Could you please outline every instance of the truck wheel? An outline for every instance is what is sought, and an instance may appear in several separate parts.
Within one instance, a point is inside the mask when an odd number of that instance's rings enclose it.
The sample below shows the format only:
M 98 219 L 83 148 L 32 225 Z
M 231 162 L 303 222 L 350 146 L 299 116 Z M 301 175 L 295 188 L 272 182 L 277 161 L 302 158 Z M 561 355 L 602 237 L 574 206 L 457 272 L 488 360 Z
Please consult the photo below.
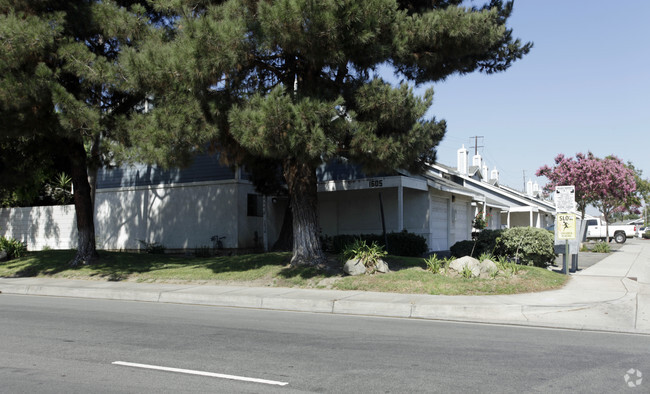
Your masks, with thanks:
M 614 236 L 616 243 L 625 243 L 626 239 L 626 234 L 624 233 L 618 232 L 620 233 L 616 233 Z

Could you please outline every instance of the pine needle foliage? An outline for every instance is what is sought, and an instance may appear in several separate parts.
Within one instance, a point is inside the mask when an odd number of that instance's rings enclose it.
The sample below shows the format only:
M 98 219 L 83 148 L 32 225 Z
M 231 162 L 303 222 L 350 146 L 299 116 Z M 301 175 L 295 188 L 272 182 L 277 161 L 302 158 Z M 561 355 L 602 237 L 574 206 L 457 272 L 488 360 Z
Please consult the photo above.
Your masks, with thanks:
M 221 1 L 169 0 L 155 3 L 155 11 L 167 17 L 154 26 L 157 30 L 146 43 L 123 50 L 123 59 L 134 90 L 148 91 L 153 100 L 154 111 L 132 119 L 132 155 L 168 165 L 208 146 L 221 152 L 224 159 L 236 164 L 251 158 L 274 160 L 282 169 L 292 206 L 294 243 L 292 265 L 316 264 L 325 260 L 318 236 L 316 168 L 325 161 L 342 157 L 363 165 L 368 172 L 399 168 L 415 171 L 435 159 L 435 148 L 444 136 L 446 125 L 444 121 L 424 117 L 433 102 L 433 89 L 420 96 L 414 95 L 414 85 L 441 81 L 451 75 L 482 71 L 488 73 L 503 71 L 529 51 L 532 45 L 512 38 L 512 31 L 505 26 L 513 8 L 513 3 L 494 0 L 480 7 L 464 7 L 460 1 L 334 0 L 280 0 L 276 1 L 236 0 Z M 385 65 L 391 67 L 404 82 L 395 87 L 381 78 L 376 70 Z

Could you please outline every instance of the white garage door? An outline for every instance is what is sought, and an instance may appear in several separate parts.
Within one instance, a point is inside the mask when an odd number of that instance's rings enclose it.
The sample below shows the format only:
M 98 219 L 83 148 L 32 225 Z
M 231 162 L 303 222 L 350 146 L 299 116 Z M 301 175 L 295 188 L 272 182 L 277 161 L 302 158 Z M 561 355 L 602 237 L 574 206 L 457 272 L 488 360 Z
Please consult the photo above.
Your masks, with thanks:
M 464 240 L 468 239 L 468 235 L 470 234 L 470 225 L 469 208 L 470 208 L 469 204 L 465 202 L 458 203 L 452 204 L 454 219 L 452 224 L 453 226 L 451 230 L 453 243 Z
M 430 225 L 431 231 L 429 245 L 430 250 L 437 251 L 449 250 L 448 239 L 448 227 L 449 223 L 448 212 L 448 200 L 440 197 L 431 197 L 431 220 Z

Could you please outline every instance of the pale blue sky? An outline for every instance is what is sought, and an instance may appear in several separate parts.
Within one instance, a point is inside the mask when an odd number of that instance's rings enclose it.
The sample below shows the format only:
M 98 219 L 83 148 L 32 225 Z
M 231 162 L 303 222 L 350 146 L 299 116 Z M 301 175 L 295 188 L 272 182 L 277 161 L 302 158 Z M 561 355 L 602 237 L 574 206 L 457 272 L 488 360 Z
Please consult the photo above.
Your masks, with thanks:
M 447 135 L 437 149 L 439 163 L 455 166 L 457 149 L 464 143 L 467 148 L 474 143 L 468 138 L 477 135 L 482 136 L 480 152 L 491 170 L 496 166 L 500 173 L 501 182 L 517 189 L 523 189 L 523 174 L 536 181 L 534 174 L 541 165 L 550 164 L 559 152 L 572 157 L 577 153 L 591 151 L 599 157 L 614 154 L 642 169 L 644 178 L 650 178 L 650 141 L 647 137 L 650 127 L 650 0 L 623 0 L 619 1 L 585 0 L 520 0 L 515 2 L 514 12 L 508 24 L 514 31 L 514 36 L 535 43 L 530 53 L 504 73 L 489 75 L 477 73 L 453 77 L 434 85 L 434 103 L 428 114 L 447 121 Z M 538 178 L 541 187 L 546 183 L 546 178 Z

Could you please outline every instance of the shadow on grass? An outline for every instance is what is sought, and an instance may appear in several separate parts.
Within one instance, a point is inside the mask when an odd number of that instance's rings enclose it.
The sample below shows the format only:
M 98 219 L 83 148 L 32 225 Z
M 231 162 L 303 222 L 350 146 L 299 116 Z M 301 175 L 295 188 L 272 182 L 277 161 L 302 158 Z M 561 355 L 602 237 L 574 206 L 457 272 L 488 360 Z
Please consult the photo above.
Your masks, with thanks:
M 76 278 L 95 278 L 113 281 L 120 281 L 136 275 L 158 271 L 162 273 L 169 270 L 169 279 L 178 274 L 187 277 L 187 271 L 209 271 L 214 274 L 262 271 L 275 272 L 284 279 L 311 279 L 319 277 L 326 278 L 344 275 L 341 263 L 336 256 L 330 256 L 327 264 L 316 266 L 292 267 L 288 266 L 292 253 L 271 253 L 199 258 L 179 255 L 135 253 L 99 251 L 100 259 L 92 265 L 70 266 L 69 262 L 75 257 L 75 250 L 50 250 L 48 251 L 30 252 L 27 256 L 0 264 L 0 277 L 34 277 L 38 276 Z M 388 256 L 386 259 L 392 272 L 416 266 L 425 267 L 423 259 Z M 198 277 L 194 279 L 212 279 L 209 277 Z
M 0 264 L 0 276 L 9 277 L 55 276 L 59 274 L 68 276 L 93 277 L 117 281 L 126 279 L 132 274 L 137 274 L 160 270 L 178 268 L 207 268 L 216 274 L 227 272 L 247 271 L 259 269 L 265 266 L 284 266 L 288 264 L 290 257 L 289 253 L 274 253 L 200 258 L 185 256 L 161 254 L 132 253 L 99 251 L 99 260 L 91 265 L 70 266 L 69 262 L 75 257 L 75 250 L 52 250 L 48 251 L 31 252 L 26 256 Z

